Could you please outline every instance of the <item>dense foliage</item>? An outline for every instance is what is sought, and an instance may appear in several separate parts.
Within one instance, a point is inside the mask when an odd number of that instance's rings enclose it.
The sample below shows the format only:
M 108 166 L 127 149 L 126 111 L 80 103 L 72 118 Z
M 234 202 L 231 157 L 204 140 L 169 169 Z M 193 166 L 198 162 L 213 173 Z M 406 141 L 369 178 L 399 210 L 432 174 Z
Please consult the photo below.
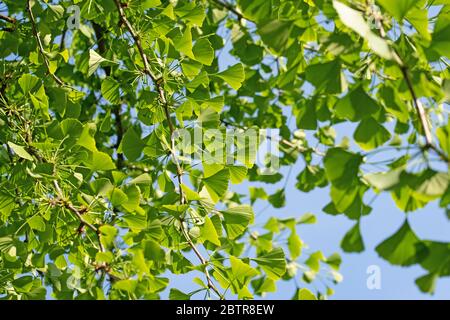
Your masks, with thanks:
M 280 172 L 264 176 L 255 162 L 256 149 L 250 142 L 236 143 L 248 156 L 227 150 L 224 155 L 234 163 L 188 162 L 186 155 L 215 150 L 218 137 L 230 130 L 280 128 L 280 166 L 291 167 L 301 160 L 305 165 L 297 175 L 297 192 L 308 192 L 316 188 L 330 188 L 330 198 L 323 211 L 332 215 L 345 215 L 355 223 L 340 243 L 344 252 L 360 252 L 365 250 L 359 222 L 371 213 L 371 202 L 380 192 L 389 192 L 396 206 L 406 213 L 403 226 L 375 248 L 380 256 L 395 266 L 420 265 L 426 272 L 415 281 L 423 292 L 433 292 L 437 278 L 450 275 L 450 244 L 419 238 L 409 225 L 407 214 L 437 200 L 446 213 L 450 200 L 448 168 L 450 145 L 447 103 L 450 99 L 450 0 L 379 0 L 375 1 L 287 0 L 83 0 L 66 1 L 8 0 L 0 2 L 0 296 L 6 299 L 155 299 L 169 290 L 171 299 L 238 297 L 243 300 L 277 290 L 277 281 L 292 281 L 297 288 L 292 294 L 294 299 L 325 298 L 332 293 L 332 284 L 341 281 L 339 255 L 326 256 L 320 251 L 301 252 L 305 245 L 297 234 L 298 225 L 316 222 L 312 214 L 283 219 L 256 220 L 252 207 L 255 202 L 267 201 L 274 209 L 285 206 L 284 178 Z M 204 138 L 200 147 L 184 146 L 182 155 L 178 152 L 175 132 L 183 127 L 188 133 L 203 129 Z M 269 195 L 263 187 L 250 186 L 247 194 L 233 193 L 231 184 L 251 183 L 282 184 L 278 191 Z M 344 123 L 355 131 L 352 137 L 336 142 L 336 127 Z M 191 291 L 177 289 L 177 275 L 192 273 Z M 305 289 L 302 283 L 318 282 L 317 293 Z M 429 17 L 432 8 L 438 15 Z

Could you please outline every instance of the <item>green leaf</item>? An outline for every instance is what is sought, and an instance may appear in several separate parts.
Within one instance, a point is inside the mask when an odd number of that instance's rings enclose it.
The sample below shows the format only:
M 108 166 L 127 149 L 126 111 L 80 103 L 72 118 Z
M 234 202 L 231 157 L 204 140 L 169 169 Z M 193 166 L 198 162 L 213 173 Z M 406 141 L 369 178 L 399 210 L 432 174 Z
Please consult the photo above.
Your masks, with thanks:
M 316 130 L 317 126 L 316 106 L 312 103 L 307 103 L 307 104 L 300 107 L 298 109 L 296 117 L 297 121 L 297 128 L 299 129 L 312 130 Z
M 258 25 L 258 31 L 264 43 L 276 53 L 280 53 L 281 52 L 288 47 L 290 41 L 289 40 L 291 32 L 293 25 L 291 21 L 269 20 L 265 22 Z
M 234 90 L 238 90 L 241 86 L 245 78 L 244 68 L 242 63 L 238 63 L 234 65 L 225 70 L 220 73 L 216 74 L 216 76 L 220 78 L 230 85 Z
M 221 244 L 216 230 L 214 225 L 211 220 L 207 215 L 204 219 L 204 223 L 200 228 L 200 233 L 202 240 L 206 240 L 218 246 L 222 245 Z
M 332 184 L 339 188 L 349 186 L 356 179 L 358 175 L 359 167 L 362 161 L 361 155 L 352 153 L 345 150 L 341 148 L 332 148 L 328 150 L 326 155 L 324 159 L 324 165 L 326 174 L 328 178 Z
M 358 86 L 350 92 L 343 98 L 339 100 L 335 106 L 335 112 L 337 116 L 341 118 L 345 118 L 351 121 L 359 121 L 365 118 L 367 118 L 379 111 L 380 107 L 365 91 L 362 86 Z
M 117 81 L 110 77 L 106 77 L 102 82 L 101 86 L 101 90 L 102 96 L 112 104 L 118 104 L 120 101 L 120 85 Z
M 110 263 L 112 262 L 114 257 L 113 256 L 112 252 L 97 252 L 96 255 L 96 259 L 95 257 L 96 262 L 103 263 Z
M 284 189 L 279 189 L 273 194 L 268 197 L 268 200 L 271 205 L 275 208 L 281 208 L 285 206 L 286 199 L 285 198 L 285 193 Z
M 276 280 L 282 277 L 286 271 L 286 259 L 283 250 L 280 248 L 276 248 L 270 252 L 252 259 L 254 261 L 264 270 L 269 278 Z
M 127 201 L 126 201 L 120 205 L 127 211 L 133 213 L 140 212 L 143 210 L 139 208 L 141 197 L 140 189 L 135 185 L 124 186 L 124 191 L 127 197 Z
M 253 222 L 254 216 L 252 207 L 245 205 L 242 205 L 233 207 L 221 212 L 224 218 L 224 227 L 226 231 L 229 238 L 233 240 L 242 235 L 243 235 L 249 224 Z
M 204 38 L 200 38 L 202 39 L 197 40 L 192 50 L 196 60 L 202 63 L 202 64 L 210 66 L 212 63 L 214 59 L 214 50 L 211 45 L 211 44 L 208 39 Z
M 169 297 L 170 300 L 190 300 L 190 295 L 183 292 L 175 288 L 171 288 L 170 290 Z
M 367 41 L 369 46 L 375 53 L 381 57 L 392 61 L 395 57 L 393 50 L 389 46 L 387 42 L 382 38 L 373 33 L 367 23 L 364 19 L 362 13 L 351 8 L 338 1 L 333 0 L 333 5 L 335 9 L 338 13 L 341 20 L 345 25 L 357 33 Z M 391 2 L 396 2 L 398 1 L 385 0 Z M 410 1 L 415 1 L 413 0 L 407 0 Z
M 379 190 L 388 190 L 394 187 L 400 183 L 400 176 L 403 170 L 404 169 L 397 169 L 391 171 L 378 173 L 368 174 L 364 176 L 364 179 L 369 182 L 369 184 L 378 189 Z
M 118 232 L 118 231 L 115 227 L 108 225 L 103 225 L 99 227 L 100 234 L 100 238 L 102 243 L 105 247 L 109 247 L 113 245 L 116 236 Z
M 325 93 L 334 94 L 340 93 L 346 89 L 346 81 L 344 76 L 341 71 L 341 63 L 337 60 L 328 62 L 313 64 L 308 66 L 305 71 L 306 73 L 306 80 L 311 83 L 315 87 L 317 92 L 325 91 Z
M 46 227 L 44 219 L 39 215 L 34 215 L 33 217 L 28 220 L 28 224 L 32 229 L 37 230 L 42 232 L 45 231 Z
M 406 15 L 410 9 L 414 7 L 414 6 L 417 2 L 417 0 L 397 0 L 393 1 L 389 0 L 377 0 L 377 1 L 380 5 L 400 22 Z
M 156 261 L 160 261 L 164 260 L 165 253 L 158 243 L 152 240 L 147 240 L 143 243 L 144 251 L 144 257 L 149 260 Z
M 230 261 L 232 273 L 234 278 L 238 281 L 242 283 L 247 283 L 248 280 L 253 277 L 259 274 L 259 272 L 248 264 L 243 262 L 242 260 L 237 258 L 233 256 L 230 256 Z
M 425 293 L 433 294 L 435 290 L 436 284 L 437 278 L 438 280 L 438 275 L 435 273 L 430 273 L 416 279 L 415 282 L 421 291 Z
M 202 128 L 217 128 L 219 125 L 220 121 L 220 117 L 217 111 L 216 111 L 211 107 L 204 110 L 202 110 L 197 120 L 201 124 Z
M 140 137 L 131 126 L 125 133 L 121 142 L 121 146 L 120 148 L 121 150 L 128 160 L 132 161 L 136 161 L 140 156 L 145 146 L 145 144 Z
M 11 142 L 8 142 L 8 146 L 13 150 L 15 154 L 21 158 L 28 160 L 33 161 L 33 157 L 24 149 L 24 147 L 17 145 Z
M 40 81 L 39 78 L 33 75 L 29 74 L 24 74 L 19 78 L 18 83 L 22 90 L 25 95 L 27 94 L 35 88 Z
M 229 178 L 230 180 L 230 174 L 228 169 L 224 169 L 211 176 L 203 178 L 203 182 L 212 200 L 216 202 L 224 196 L 228 188 Z
M 438 52 L 439 54 L 450 58 L 450 11 L 446 5 L 440 12 L 435 25 L 433 33 L 432 38 L 431 48 Z
M 121 290 L 129 293 L 133 293 L 136 290 L 137 282 L 136 280 L 119 280 L 115 282 L 114 281 L 113 288 L 117 290 Z
M 294 298 L 294 300 L 317 300 L 317 298 L 311 291 L 306 288 L 302 288 L 298 290 Z
M 354 134 L 354 139 L 362 149 L 368 151 L 376 148 L 382 145 L 387 142 L 390 138 L 390 134 L 388 130 L 383 126 L 379 124 L 376 120 L 371 117 L 363 120 L 358 126 Z
M 109 196 L 111 202 L 114 207 L 117 207 L 121 205 L 127 201 L 128 199 L 127 194 L 120 189 L 116 188 L 114 188 L 111 192 Z
M 246 178 L 247 174 L 247 168 L 243 166 L 227 166 L 228 169 L 230 173 L 231 182 L 234 184 L 238 184 L 240 183 Z
M 407 220 L 406 219 L 402 227 L 397 232 L 377 246 L 376 250 L 379 255 L 390 263 L 395 265 L 406 266 L 412 265 L 420 261 L 424 253 L 424 247 L 411 228 Z
M 360 225 L 358 221 L 346 234 L 342 240 L 341 243 L 341 248 L 342 248 L 344 252 L 361 252 L 365 249 L 362 237 L 360 231 Z
M 174 46 L 176 50 L 184 54 L 190 58 L 195 60 L 195 57 L 192 51 L 193 47 L 192 46 L 192 38 L 191 27 L 188 26 L 182 34 L 178 34 L 173 40 Z
M 95 72 L 102 62 L 107 61 L 107 60 L 100 55 L 98 53 L 91 49 L 90 51 L 89 49 L 89 59 L 88 77 L 89 77 Z
M 92 159 L 90 163 L 88 163 L 90 169 L 94 171 L 103 171 L 114 170 L 116 167 L 114 163 L 109 155 L 103 152 L 95 151 L 97 152 L 93 152 Z

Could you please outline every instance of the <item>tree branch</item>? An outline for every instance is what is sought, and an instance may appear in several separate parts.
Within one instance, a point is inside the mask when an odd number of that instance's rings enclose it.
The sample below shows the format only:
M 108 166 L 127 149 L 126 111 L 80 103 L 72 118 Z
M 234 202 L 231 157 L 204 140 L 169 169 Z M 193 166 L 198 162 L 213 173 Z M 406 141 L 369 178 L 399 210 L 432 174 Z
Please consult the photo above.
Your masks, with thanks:
M 124 24 L 134 40 L 144 64 L 144 73 L 150 77 L 158 92 L 160 100 L 164 108 L 165 115 L 167 120 L 171 136 L 171 152 L 172 158 L 175 163 L 177 170 L 177 176 L 179 185 L 180 199 L 180 204 L 185 204 L 186 202 L 182 188 L 182 170 L 175 153 L 175 147 L 174 136 L 175 128 L 172 121 L 164 88 L 164 83 L 162 78 L 157 78 L 151 70 L 149 65 L 148 60 L 141 43 L 140 38 L 127 18 L 119 0 L 115 0 L 116 6 L 117 6 L 121 22 Z M 183 220 L 180 220 L 182 232 L 188 243 L 200 261 L 205 267 L 205 274 L 208 283 L 208 287 L 218 295 L 220 299 L 225 299 L 214 284 L 207 268 L 207 261 L 201 254 L 191 239 L 188 233 L 185 229 Z
M 3 20 L 13 24 L 14 24 L 18 21 L 15 18 L 11 17 L 1 14 L 0 15 L 0 20 Z
M 217 0 L 212 0 L 212 2 L 223 9 L 225 9 L 231 12 L 237 16 L 239 20 L 246 20 L 250 21 L 243 16 L 243 14 L 236 10 L 231 4 Z
M 117 150 L 120 145 L 124 135 L 124 131 L 120 107 L 120 105 L 116 105 L 112 107 L 112 112 L 114 116 L 114 120 L 115 124 L 117 131 L 116 129 L 117 140 L 114 147 Z M 105 39 L 105 32 L 103 28 L 98 23 L 93 22 L 93 27 L 97 40 L 98 51 L 102 55 L 106 54 L 107 50 L 107 47 Z M 123 153 L 117 153 L 117 165 L 118 169 L 123 168 L 124 158 Z M 107 76 L 111 76 L 111 71 L 112 71 L 110 66 L 104 66 L 103 69 Z
M 131 35 L 143 61 L 144 65 L 144 73 L 148 75 L 152 81 L 158 92 L 160 101 L 163 106 L 165 114 L 166 119 L 168 123 L 169 129 L 171 136 L 171 148 L 170 153 L 177 170 L 177 178 L 179 186 L 180 203 L 185 205 L 186 201 L 183 191 L 181 187 L 183 182 L 182 177 L 183 171 L 177 158 L 175 152 L 175 145 L 174 136 L 175 128 L 172 121 L 170 114 L 169 107 L 166 97 L 164 86 L 164 82 L 162 78 L 157 78 L 150 68 L 148 61 L 147 55 L 145 53 L 139 36 L 127 18 L 123 8 L 119 0 L 114 0 L 118 10 L 121 22 L 126 28 Z
M 413 100 L 413 104 L 420 122 L 421 126 L 423 130 L 426 144 L 425 145 L 424 150 L 431 149 L 435 151 L 440 158 L 444 161 L 449 162 L 449 157 L 433 143 L 433 138 L 431 129 L 429 125 L 428 118 L 425 110 L 422 104 L 418 98 L 409 74 L 409 68 L 403 61 L 400 57 L 399 53 L 394 49 L 394 51 L 397 57 L 397 62 L 408 88 Z M 380 31 L 380 36 L 384 39 L 386 39 L 386 33 L 383 26 L 382 21 L 381 22 L 382 17 L 375 17 L 378 26 Z
M 27 9 L 30 19 L 32 26 L 32 30 L 38 46 L 39 50 L 40 53 L 43 59 L 46 66 L 48 72 L 53 78 L 57 83 L 58 85 L 62 86 L 66 86 L 64 82 L 60 79 L 55 74 L 51 72 L 50 67 L 50 65 L 48 60 L 41 40 L 39 35 L 39 31 L 37 29 L 36 22 L 32 11 L 31 4 L 31 0 L 27 0 Z
M 180 219 L 181 229 L 183 234 L 186 240 L 204 267 L 205 273 L 206 279 L 207 277 L 208 287 L 211 289 L 216 293 L 221 300 L 224 300 L 225 298 L 214 284 L 207 268 L 208 263 L 207 261 L 202 255 L 198 249 L 193 242 L 184 226 L 184 221 Z
M 98 240 L 99 248 L 101 252 L 105 252 L 105 250 L 102 243 L 101 242 L 101 237 L 100 230 L 96 227 L 90 223 L 84 220 L 83 216 L 82 218 L 82 213 L 70 202 L 66 200 L 57 180 L 53 180 L 53 184 L 60 201 L 62 205 L 69 210 L 75 215 L 82 225 L 86 226 L 90 229 L 95 232 L 98 238 Z

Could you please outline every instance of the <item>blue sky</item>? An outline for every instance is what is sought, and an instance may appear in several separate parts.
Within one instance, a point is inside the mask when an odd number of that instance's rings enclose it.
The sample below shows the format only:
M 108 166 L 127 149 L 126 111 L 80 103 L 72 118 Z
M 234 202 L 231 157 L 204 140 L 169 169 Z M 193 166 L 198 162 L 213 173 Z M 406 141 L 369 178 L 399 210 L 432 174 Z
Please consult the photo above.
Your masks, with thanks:
M 438 279 L 434 295 L 422 294 L 414 282 L 415 279 L 425 274 L 425 270 L 418 266 L 404 268 L 391 265 L 379 257 L 375 251 L 375 247 L 398 230 L 405 220 L 405 214 L 398 209 L 388 193 L 384 193 L 378 196 L 372 205 L 373 210 L 370 215 L 362 218 L 361 223 L 361 230 L 366 250 L 360 254 L 345 254 L 340 248 L 340 242 L 344 235 L 356 223 L 343 215 L 339 216 L 331 216 L 322 212 L 322 208 L 330 201 L 329 188 L 317 189 L 309 193 L 303 193 L 296 189 L 296 177 L 303 169 L 304 163 L 300 158 L 287 181 L 284 179 L 275 185 L 257 184 L 255 186 L 263 186 L 269 194 L 286 184 L 286 206 L 280 209 L 267 208 L 262 214 L 258 214 L 267 204 L 263 202 L 256 203 L 255 212 L 258 216 L 255 223 L 265 222 L 271 216 L 283 218 L 298 216 L 309 212 L 315 214 L 317 218 L 317 223 L 313 225 L 304 225 L 298 228 L 298 233 L 301 238 L 310 248 L 304 252 L 313 252 L 320 249 L 327 256 L 335 252 L 340 253 L 343 259 L 340 271 L 344 278 L 343 282 L 333 287 L 335 294 L 329 299 L 450 299 L 450 277 Z M 420 210 L 407 214 L 408 220 L 412 228 L 420 239 L 450 242 L 450 222 L 443 209 L 438 207 L 437 203 L 433 203 Z M 293 296 L 295 289 L 295 282 L 281 282 L 277 282 L 277 292 L 268 294 L 263 298 L 272 299 L 289 299 Z M 377 265 L 381 271 L 381 289 L 369 290 L 366 283 L 368 277 L 367 268 L 372 265 Z M 171 286 L 187 292 L 193 288 L 192 279 L 194 274 L 183 276 L 171 276 Z M 347 124 L 342 124 L 335 127 L 338 142 L 345 136 L 352 137 L 355 126 Z M 220 56 L 219 63 L 222 69 L 236 62 L 227 52 L 231 47 L 229 41 Z M 232 186 L 232 190 L 242 193 L 248 193 L 249 182 L 236 186 Z M 316 281 L 312 286 L 299 282 L 300 286 L 304 285 L 311 289 L 323 289 L 320 283 L 315 288 Z M 432 8 L 429 12 L 430 18 L 438 13 L 438 9 Z M 288 168 L 282 168 L 281 172 L 287 177 Z M 291 119 L 290 128 L 295 129 L 295 120 Z M 305 92 L 310 93 L 312 88 L 305 87 Z M 193 298 L 200 299 L 204 296 L 198 295 Z M 224 34 L 225 40 L 229 39 L 228 34 Z M 289 115 L 289 109 L 285 109 L 285 114 Z M 312 132 L 308 132 L 308 137 L 312 136 Z M 162 297 L 168 296 L 166 291 Z M 201 274 L 194 275 L 203 278 Z M 296 276 L 300 279 L 301 273 Z

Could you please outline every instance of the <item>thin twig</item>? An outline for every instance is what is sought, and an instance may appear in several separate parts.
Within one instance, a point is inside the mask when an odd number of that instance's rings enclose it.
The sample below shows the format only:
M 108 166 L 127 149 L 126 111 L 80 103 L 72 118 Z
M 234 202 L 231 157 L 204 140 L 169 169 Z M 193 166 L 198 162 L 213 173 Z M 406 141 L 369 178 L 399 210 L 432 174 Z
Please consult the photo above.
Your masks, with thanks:
M 66 86 L 66 84 L 57 76 L 52 72 L 51 71 L 49 62 L 44 48 L 41 39 L 39 35 L 39 31 L 37 29 L 36 22 L 32 11 L 31 4 L 31 0 L 27 0 L 27 9 L 30 19 L 32 26 L 32 30 L 38 46 L 39 50 L 40 53 L 43 59 L 46 66 L 48 72 L 53 78 L 57 83 L 58 85 L 62 86 Z
M 177 172 L 177 177 L 179 185 L 180 203 L 185 205 L 186 201 L 181 185 L 182 186 L 183 181 L 182 178 L 183 171 L 177 158 L 175 152 L 175 145 L 174 136 L 175 128 L 172 121 L 170 114 L 169 107 L 166 97 L 164 86 L 164 82 L 162 78 L 157 78 L 152 71 L 148 62 L 147 54 L 146 56 L 139 36 L 127 18 L 123 8 L 119 0 L 114 0 L 118 10 L 121 22 L 127 29 L 131 35 L 143 61 L 144 67 L 144 73 L 148 75 L 152 81 L 156 88 L 158 92 L 160 101 L 163 106 L 165 114 L 166 120 L 167 120 L 171 136 L 171 150 L 170 152 L 173 160 L 176 166 Z
M 54 186 L 59 199 L 64 206 L 66 208 L 75 214 L 75 215 L 80 222 L 81 224 L 86 226 L 96 233 L 98 240 L 99 248 L 101 252 L 105 252 L 105 250 L 102 243 L 101 242 L 101 237 L 100 230 L 96 227 L 90 223 L 85 220 L 82 216 L 82 213 L 70 202 L 65 199 L 62 189 L 61 189 L 57 180 L 53 180 L 53 184 Z
M 13 24 L 15 24 L 17 20 L 15 18 L 11 17 L 1 14 L 0 15 L 0 20 L 3 20 Z
M 214 284 L 212 280 L 207 267 L 208 263 L 206 259 L 201 254 L 198 249 L 193 242 L 188 233 L 184 227 L 184 221 L 180 219 L 181 229 L 183 234 L 186 240 L 204 267 L 206 278 L 207 278 L 208 286 L 211 289 L 216 293 L 221 300 L 225 299 L 218 289 Z
M 243 14 L 236 10 L 231 4 L 217 0 L 212 0 L 213 3 L 217 5 L 223 9 L 225 9 L 231 12 L 237 16 L 239 20 L 249 20 L 243 16 Z
M 396 58 L 397 62 L 412 98 L 414 107 L 420 122 L 422 129 L 424 133 L 425 141 L 425 146 L 422 148 L 424 151 L 430 149 L 434 150 L 439 157 L 444 161 L 449 162 L 449 157 L 433 143 L 433 137 L 426 112 L 416 93 L 412 82 L 410 76 L 409 72 L 409 68 L 403 61 L 400 57 L 399 53 L 395 49 L 394 51 Z M 386 33 L 383 27 L 382 21 L 379 21 L 378 24 L 380 31 L 380 35 L 384 40 L 386 37 Z
M 162 78 L 157 78 L 151 70 L 139 36 L 127 18 L 120 2 L 120 0 L 114 0 L 120 16 L 121 23 L 124 24 L 131 35 L 144 63 L 144 73 L 148 75 L 153 82 L 158 92 L 161 104 L 163 105 L 171 136 L 171 155 L 177 169 L 177 176 L 179 185 L 180 199 L 180 204 L 185 204 L 186 201 L 182 187 L 182 169 L 176 156 L 175 151 L 174 133 L 175 129 L 170 115 L 169 106 L 166 98 L 166 94 L 164 88 L 164 83 Z M 205 274 L 208 283 L 208 287 L 212 290 L 222 299 L 224 298 L 214 284 L 207 268 L 207 260 L 203 257 L 185 229 L 183 224 L 183 220 L 181 220 L 181 230 L 188 243 L 200 261 L 205 267 Z
M 424 134 L 426 141 L 426 145 L 428 146 L 432 145 L 433 141 L 432 134 L 429 125 L 426 113 L 421 103 L 418 99 L 416 94 L 411 80 L 409 75 L 408 68 L 405 66 L 400 67 L 400 68 L 404 78 L 413 100 L 413 103 L 420 121 Z
M 122 141 L 124 134 L 124 130 L 122 118 L 120 105 L 116 105 L 112 107 L 112 112 L 114 116 L 114 121 L 116 129 L 116 133 L 117 137 L 114 147 L 117 151 Z M 94 22 L 93 27 L 97 40 L 98 51 L 102 55 L 106 54 L 107 48 L 105 38 L 105 32 L 102 26 Z M 119 169 L 123 168 L 124 158 L 123 153 L 117 153 L 117 159 L 116 164 Z M 110 66 L 104 66 L 103 68 L 107 76 L 111 76 L 112 70 Z

